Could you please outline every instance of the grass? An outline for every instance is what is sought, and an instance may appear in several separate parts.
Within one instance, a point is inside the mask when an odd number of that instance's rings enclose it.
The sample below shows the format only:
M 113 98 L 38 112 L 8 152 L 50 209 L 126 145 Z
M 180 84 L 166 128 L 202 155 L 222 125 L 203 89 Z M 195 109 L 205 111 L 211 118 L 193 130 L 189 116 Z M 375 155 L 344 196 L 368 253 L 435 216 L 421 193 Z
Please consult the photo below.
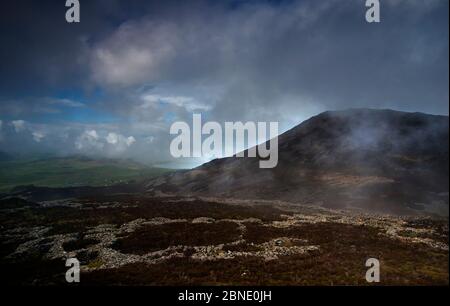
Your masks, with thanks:
M 142 255 L 151 252 L 161 250 L 173 245 L 204 246 L 213 244 L 233 242 L 238 239 L 240 232 L 236 224 L 231 222 L 225 222 L 209 224 L 194 224 L 182 222 L 167 224 L 146 226 L 137 230 L 129 235 L 116 241 L 113 247 L 121 252 Z
M 149 265 L 140 263 L 126 265 L 116 269 L 97 270 L 83 275 L 84 285 L 112 284 L 120 285 L 268 285 L 370 285 L 365 280 L 366 267 L 364 262 L 371 257 L 379 258 L 381 265 L 381 285 L 448 285 L 448 252 L 434 249 L 421 244 L 411 245 L 380 236 L 377 229 L 352 225 L 326 223 L 302 225 L 291 231 L 287 230 L 282 233 L 291 237 L 306 238 L 311 244 L 320 245 L 320 251 L 312 254 L 287 256 L 268 262 L 256 257 L 239 257 L 234 259 L 198 262 L 189 258 L 173 258 L 159 264 Z M 255 226 L 252 230 L 251 237 L 261 236 L 263 241 L 274 235 L 274 230 L 269 227 Z
M 29 185 L 33 185 L 41 187 L 62 187 L 85 186 L 107 186 L 129 181 L 134 180 L 142 180 L 157 176 L 169 171 L 168 169 L 150 167 L 127 160 L 99 159 L 92 159 L 80 157 L 72 157 L 68 158 L 57 158 L 33 160 L 22 160 L 0 161 L 0 192 L 7 192 L 17 186 Z
M 51 226 L 52 228 L 46 235 L 73 233 L 79 233 L 85 231 L 87 227 L 96 226 L 102 224 L 111 224 L 120 225 L 141 218 L 147 219 L 161 217 L 176 219 L 192 219 L 205 216 L 217 219 L 243 219 L 254 217 L 267 221 L 280 220 L 280 215 L 284 212 L 269 206 L 261 205 L 256 208 L 240 206 L 230 206 L 223 204 L 199 201 L 166 203 L 152 198 L 148 198 L 132 195 L 120 195 L 116 196 L 102 196 L 76 200 L 81 203 L 97 203 L 88 205 L 92 209 L 84 210 L 68 207 L 55 207 L 43 208 L 27 207 L 19 211 L 0 214 L 0 224 L 5 228 L 13 228 L 21 226 Z M 104 205 L 115 200 L 125 203 L 138 205 L 134 207 L 113 207 L 106 209 L 97 208 L 97 205 Z M 0 207 L 9 206 L 16 202 L 15 198 L 0 200 Z
M 68 252 L 78 250 L 83 249 L 89 246 L 99 243 L 99 241 L 94 239 L 79 239 L 75 240 L 72 240 L 64 243 L 63 246 L 64 250 Z
M 100 269 L 82 274 L 82 285 L 285 285 L 369 285 L 365 280 L 365 261 L 371 257 L 379 259 L 381 264 L 381 285 L 448 285 L 448 251 L 433 248 L 425 244 L 404 242 L 382 235 L 382 230 L 369 226 L 328 222 L 297 224 L 284 229 L 271 226 L 271 221 L 278 220 L 287 212 L 269 206 L 257 205 L 252 207 L 222 204 L 197 200 L 172 202 L 140 195 L 121 194 L 76 199 L 82 206 L 89 205 L 90 209 L 67 207 L 34 207 L 9 199 L 0 202 L 10 206 L 18 205 L 21 209 L 14 211 L 5 210 L 0 213 L 0 223 L 4 231 L 22 227 L 43 226 L 52 228 L 42 236 L 47 238 L 31 253 L 11 260 L 5 257 L 15 250 L 17 246 L 26 241 L 19 237 L 12 241 L 6 235 L 0 241 L 0 267 L 6 275 L 13 275 L 2 282 L 10 284 L 64 284 L 64 261 L 44 259 L 54 235 L 64 233 L 78 234 L 78 240 L 67 241 L 63 246 L 66 251 L 84 249 L 76 254 L 82 264 L 94 269 L 99 268 L 108 263 L 99 254 L 97 249 L 87 248 L 98 242 L 84 235 L 89 227 L 104 224 L 120 225 L 138 219 L 149 219 L 157 217 L 191 220 L 198 217 L 206 216 L 217 219 L 245 219 L 251 217 L 260 218 L 265 224 L 244 222 L 243 237 L 246 241 L 237 245 L 229 246 L 224 250 L 251 252 L 260 250 L 255 245 L 280 237 L 299 238 L 302 244 L 319 246 L 318 250 L 312 253 L 282 256 L 277 260 L 267 261 L 255 256 L 237 257 L 233 259 L 208 261 L 196 261 L 189 257 L 194 253 L 193 246 L 204 245 L 215 245 L 236 240 L 239 235 L 236 224 L 226 221 L 215 223 L 203 223 L 177 222 L 159 225 L 143 225 L 132 232 L 120 235 L 112 247 L 126 254 L 143 254 L 175 245 L 185 245 L 184 258 L 173 258 L 151 265 L 140 262 L 119 267 Z M 448 221 L 430 220 L 409 221 L 407 227 L 429 228 L 448 239 Z M 118 201 L 126 206 L 98 208 Z

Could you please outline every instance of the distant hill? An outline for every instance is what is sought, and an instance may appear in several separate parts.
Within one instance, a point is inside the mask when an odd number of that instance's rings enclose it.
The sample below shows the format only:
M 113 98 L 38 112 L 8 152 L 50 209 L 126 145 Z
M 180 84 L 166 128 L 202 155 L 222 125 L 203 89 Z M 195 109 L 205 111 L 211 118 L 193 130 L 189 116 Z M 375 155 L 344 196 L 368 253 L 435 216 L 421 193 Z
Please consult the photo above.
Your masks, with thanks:
M 344 111 L 325 112 L 306 121 L 285 133 L 279 136 L 279 163 L 275 169 L 260 169 L 258 158 L 226 158 L 212 161 L 193 170 L 176 172 L 150 181 L 148 185 L 148 192 L 160 191 L 174 193 L 242 198 L 273 199 L 336 208 L 352 207 L 367 210 L 402 214 L 426 212 L 448 215 L 449 151 L 449 120 L 447 116 L 437 116 L 418 113 L 410 113 L 387 110 L 356 109 Z
M 72 156 L 74 157 L 34 159 L 0 159 L 0 192 L 6 192 L 18 186 L 32 185 L 43 187 L 65 187 L 88 186 L 108 186 L 133 180 L 138 181 L 152 178 L 167 172 L 167 169 L 159 168 L 153 168 L 130 160 L 116 159 L 95 159 L 83 156 Z

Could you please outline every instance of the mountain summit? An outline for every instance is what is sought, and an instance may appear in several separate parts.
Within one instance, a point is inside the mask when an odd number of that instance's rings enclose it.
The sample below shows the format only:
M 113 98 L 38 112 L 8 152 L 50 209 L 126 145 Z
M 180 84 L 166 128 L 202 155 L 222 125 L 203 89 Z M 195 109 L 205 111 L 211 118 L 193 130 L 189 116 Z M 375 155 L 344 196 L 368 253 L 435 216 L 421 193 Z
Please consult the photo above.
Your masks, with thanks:
M 352 110 L 324 112 L 308 120 L 279 136 L 279 163 L 275 169 L 259 169 L 257 159 L 232 157 L 214 160 L 193 170 L 176 172 L 151 181 L 147 187 L 149 192 L 163 191 L 161 192 L 211 196 L 221 196 L 252 199 L 283 200 L 300 204 L 318 205 L 330 208 L 350 208 L 397 214 L 416 214 L 421 212 L 448 215 L 449 151 L 449 125 L 448 116 L 439 116 L 420 113 L 409 113 L 390 110 L 352 109 Z

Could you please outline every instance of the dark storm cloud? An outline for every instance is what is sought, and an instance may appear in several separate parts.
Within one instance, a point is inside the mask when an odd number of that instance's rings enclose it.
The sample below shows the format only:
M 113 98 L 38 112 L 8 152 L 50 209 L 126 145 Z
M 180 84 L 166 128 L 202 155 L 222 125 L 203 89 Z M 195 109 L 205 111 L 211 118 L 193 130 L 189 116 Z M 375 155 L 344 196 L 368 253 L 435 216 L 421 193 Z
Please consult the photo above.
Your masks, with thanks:
M 82 22 L 78 24 L 68 24 L 65 19 L 65 0 L 43 0 L 37 1 L 24 0 L 2 1 L 2 7 L 0 11 L 0 52 L 1 60 L 0 89 L 1 95 L 13 95 L 40 94 L 63 87 L 90 86 L 84 81 L 89 74 L 88 59 L 89 44 L 103 37 L 114 30 L 119 25 L 130 18 L 135 18 L 144 14 L 152 7 L 151 2 L 135 0 L 126 1 L 110 0 L 81 1 L 82 11 Z
M 31 107 L 31 111 L 41 110 L 42 100 L 61 88 L 74 88 L 81 91 L 102 90 L 103 98 L 96 102 L 96 108 L 123 118 L 114 129 L 126 139 L 131 135 L 137 139 L 131 154 L 151 160 L 166 158 L 169 143 L 168 127 L 173 120 L 191 121 L 193 111 L 202 112 L 209 120 L 263 120 L 280 121 L 281 128 L 286 129 L 323 110 L 356 107 L 390 108 L 448 115 L 448 0 L 399 0 L 381 1 L 381 24 L 368 24 L 364 19 L 366 9 L 362 0 L 290 1 L 82 1 L 82 23 L 75 25 L 64 22 L 64 1 L 44 1 L 40 2 L 14 1 L 10 9 L 2 10 L 1 33 L 1 53 L 0 96 L 3 110 Z M 28 97 L 14 107 L 6 105 L 24 97 Z M 98 127 L 97 134 L 107 135 L 106 127 Z M 89 105 L 90 101 L 73 101 Z
M 115 89 L 126 89 L 145 84 L 157 85 L 163 82 L 172 84 L 168 91 L 179 91 L 180 87 L 190 87 L 195 90 L 185 90 L 186 95 L 195 95 L 197 86 L 209 86 L 212 97 L 205 96 L 203 102 L 211 105 L 216 118 L 229 120 L 246 119 L 251 120 L 268 119 L 289 120 L 291 124 L 321 110 L 354 107 L 380 107 L 448 114 L 448 1 L 382 1 L 382 22 L 378 24 L 366 24 L 364 1 L 302 1 L 276 5 L 258 2 L 242 3 L 237 10 L 230 11 L 228 7 L 213 7 L 205 4 L 202 9 L 187 7 L 178 8 L 172 15 L 145 17 L 123 23 L 112 35 L 92 45 L 91 64 L 94 83 Z M 130 103 L 124 103 L 122 107 L 129 108 Z

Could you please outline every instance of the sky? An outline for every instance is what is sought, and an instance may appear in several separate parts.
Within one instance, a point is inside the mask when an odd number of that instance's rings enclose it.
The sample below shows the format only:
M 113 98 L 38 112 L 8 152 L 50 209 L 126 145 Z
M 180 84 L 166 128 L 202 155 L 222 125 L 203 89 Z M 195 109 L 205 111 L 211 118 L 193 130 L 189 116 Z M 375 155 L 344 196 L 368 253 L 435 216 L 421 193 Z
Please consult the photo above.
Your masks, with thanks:
M 63 156 L 77 154 L 99 157 L 128 158 L 155 165 L 167 165 L 173 162 L 168 148 L 174 136 L 169 134 L 170 125 L 176 121 L 192 122 L 192 113 L 200 113 L 205 121 L 278 121 L 281 133 L 324 111 L 354 108 L 386 108 L 405 111 L 449 115 L 449 65 L 448 0 L 381 0 L 381 23 L 366 23 L 364 0 L 322 0 L 253 1 L 237 0 L 207 1 L 81 0 L 81 23 L 67 23 L 65 19 L 65 0 L 15 1 L 2 1 L 0 23 L 0 151 L 18 155 L 49 154 Z M 185 166 L 193 161 L 178 161 L 177 165 Z

